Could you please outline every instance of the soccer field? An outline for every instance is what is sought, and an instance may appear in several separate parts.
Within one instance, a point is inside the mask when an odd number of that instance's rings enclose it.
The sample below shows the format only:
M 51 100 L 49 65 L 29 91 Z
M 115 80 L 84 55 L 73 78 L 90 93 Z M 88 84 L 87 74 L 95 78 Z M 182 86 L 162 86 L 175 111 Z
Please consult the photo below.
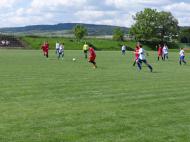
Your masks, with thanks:
M 134 56 L 132 52 L 127 52 L 126 56 L 121 56 L 121 53 L 117 51 L 101 51 L 97 52 L 97 69 L 93 69 L 91 65 L 83 57 L 82 51 L 65 51 L 65 55 L 64 60 L 57 60 L 54 51 L 50 51 L 50 58 L 46 59 L 39 50 L 0 50 L 0 141 L 3 142 L 190 142 L 190 87 L 190 53 L 186 54 L 186 59 L 189 64 L 185 65 L 179 66 L 178 61 L 178 53 L 173 52 L 169 54 L 169 61 L 157 61 L 157 52 L 150 52 L 147 58 L 149 63 L 153 66 L 153 73 L 150 72 L 144 65 L 142 71 L 138 71 L 137 68 L 132 66 Z M 73 56 L 77 61 L 72 61 Z

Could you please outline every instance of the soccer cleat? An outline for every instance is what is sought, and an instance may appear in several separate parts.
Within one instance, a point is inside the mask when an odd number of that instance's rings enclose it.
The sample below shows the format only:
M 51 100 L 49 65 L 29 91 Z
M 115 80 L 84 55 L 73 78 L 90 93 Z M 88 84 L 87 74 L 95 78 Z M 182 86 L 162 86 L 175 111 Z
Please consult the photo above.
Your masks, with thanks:
M 92 67 L 95 69 L 98 67 L 95 65 Z
M 150 71 L 153 72 L 153 68 L 151 68 Z

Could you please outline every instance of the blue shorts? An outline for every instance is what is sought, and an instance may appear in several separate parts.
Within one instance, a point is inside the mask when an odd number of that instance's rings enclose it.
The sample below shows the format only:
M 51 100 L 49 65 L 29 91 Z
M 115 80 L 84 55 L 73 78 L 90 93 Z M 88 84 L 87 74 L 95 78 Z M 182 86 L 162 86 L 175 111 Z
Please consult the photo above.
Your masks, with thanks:
M 185 56 L 180 56 L 180 60 L 184 60 L 185 58 Z

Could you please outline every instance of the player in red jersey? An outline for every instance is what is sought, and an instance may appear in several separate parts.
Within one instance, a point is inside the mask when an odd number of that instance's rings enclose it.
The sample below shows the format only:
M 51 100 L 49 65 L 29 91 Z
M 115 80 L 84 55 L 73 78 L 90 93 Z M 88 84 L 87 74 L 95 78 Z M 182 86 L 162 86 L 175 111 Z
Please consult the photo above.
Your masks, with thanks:
M 160 43 L 157 48 L 158 56 L 158 62 L 161 56 L 162 59 L 163 61 L 163 56 L 162 49 L 163 49 Z
M 134 66 L 135 66 L 139 56 L 140 43 L 138 42 L 135 49 L 134 53 L 135 55 L 135 59 L 133 65 Z
M 41 47 L 44 57 L 45 55 L 45 42 L 44 42 Z
M 89 62 L 92 63 L 94 68 L 97 68 L 96 61 L 95 63 L 96 55 L 94 48 L 90 45 L 89 52 Z
M 45 55 L 48 59 L 49 55 L 48 56 L 49 49 L 49 43 L 46 41 L 44 45 L 44 49 Z

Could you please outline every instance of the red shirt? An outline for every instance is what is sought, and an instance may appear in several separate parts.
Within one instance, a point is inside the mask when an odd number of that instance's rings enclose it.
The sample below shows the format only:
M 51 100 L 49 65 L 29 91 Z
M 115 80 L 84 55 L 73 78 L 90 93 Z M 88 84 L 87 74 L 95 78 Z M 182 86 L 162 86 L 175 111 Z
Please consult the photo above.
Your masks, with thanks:
M 45 45 L 42 45 L 41 48 L 44 52 L 45 50 Z
M 158 47 L 158 55 L 162 55 L 162 47 Z
M 135 50 L 135 59 L 137 60 L 139 56 L 139 52 L 138 54 L 139 50 L 139 47 L 136 47 Z
M 47 52 L 48 52 L 49 48 L 49 44 L 47 42 L 44 46 L 44 51 Z
M 91 61 L 95 60 L 96 56 L 95 50 L 91 47 L 89 49 L 89 60 Z

